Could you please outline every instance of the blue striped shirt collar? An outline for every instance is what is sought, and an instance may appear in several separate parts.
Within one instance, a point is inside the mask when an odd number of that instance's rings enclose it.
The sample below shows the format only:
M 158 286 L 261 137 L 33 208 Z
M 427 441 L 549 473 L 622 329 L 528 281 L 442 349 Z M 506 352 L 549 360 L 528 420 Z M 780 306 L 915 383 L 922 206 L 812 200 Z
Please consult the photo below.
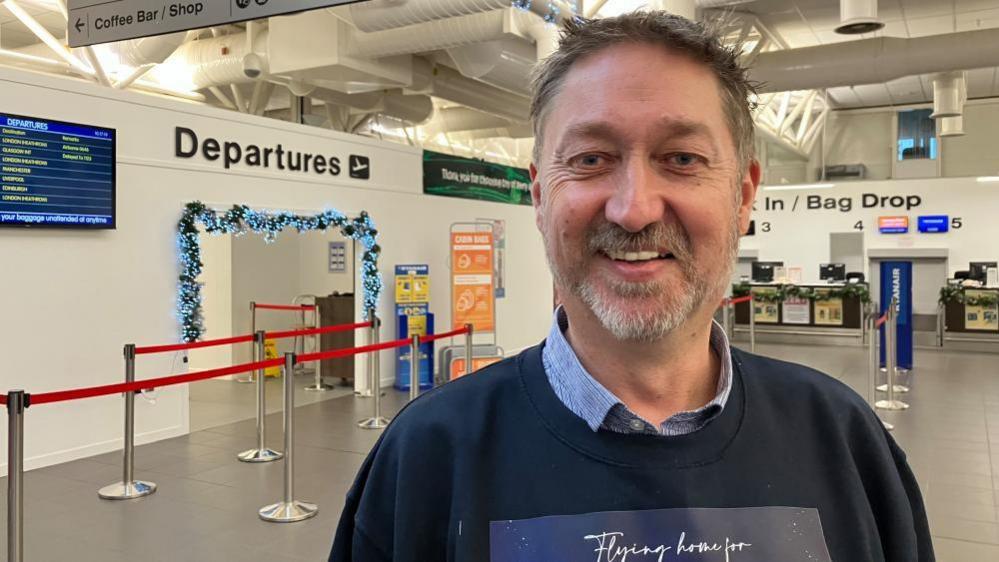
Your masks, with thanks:
M 705 425 L 720 413 L 725 406 L 732 387 L 732 364 L 728 338 L 723 329 L 716 322 L 712 322 L 710 344 L 720 359 L 721 366 L 716 395 L 709 403 L 694 411 L 677 413 L 666 420 L 657 428 L 630 411 L 619 398 L 601 384 L 586 371 L 564 335 L 569 320 L 560 306 L 555 312 L 551 329 L 543 351 L 543 362 L 547 377 L 556 395 L 571 411 L 584 420 L 593 431 L 603 428 L 623 433 L 658 433 L 664 435 L 679 435 L 693 432 Z

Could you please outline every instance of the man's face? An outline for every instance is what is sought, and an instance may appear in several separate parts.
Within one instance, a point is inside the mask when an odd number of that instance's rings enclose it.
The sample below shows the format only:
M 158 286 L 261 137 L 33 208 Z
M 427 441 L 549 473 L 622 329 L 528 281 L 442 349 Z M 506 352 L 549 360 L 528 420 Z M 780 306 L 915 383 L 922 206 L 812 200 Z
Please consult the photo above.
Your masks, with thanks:
M 542 160 L 531 168 L 537 224 L 544 237 L 548 259 L 562 300 L 576 299 L 587 306 L 617 339 L 648 341 L 659 339 L 685 322 L 692 314 L 713 310 L 730 275 L 740 233 L 746 230 L 760 172 L 755 161 L 743 175 L 724 113 L 717 80 L 709 69 L 683 56 L 653 45 L 618 45 L 578 61 L 569 72 L 544 124 Z

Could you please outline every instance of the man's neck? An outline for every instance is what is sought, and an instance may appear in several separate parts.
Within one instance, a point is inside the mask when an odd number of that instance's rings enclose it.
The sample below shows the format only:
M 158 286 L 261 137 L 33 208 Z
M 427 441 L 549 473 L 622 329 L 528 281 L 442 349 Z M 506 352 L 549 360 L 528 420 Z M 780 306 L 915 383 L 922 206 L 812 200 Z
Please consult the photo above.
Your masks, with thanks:
M 694 410 L 707 404 L 716 394 L 721 361 L 710 347 L 711 317 L 696 312 L 682 325 L 659 340 L 650 342 L 621 341 L 613 337 L 585 305 L 567 302 L 563 305 L 569 321 L 566 337 L 583 366 L 593 377 L 616 396 L 633 412 L 650 422 L 658 424 L 678 412 Z

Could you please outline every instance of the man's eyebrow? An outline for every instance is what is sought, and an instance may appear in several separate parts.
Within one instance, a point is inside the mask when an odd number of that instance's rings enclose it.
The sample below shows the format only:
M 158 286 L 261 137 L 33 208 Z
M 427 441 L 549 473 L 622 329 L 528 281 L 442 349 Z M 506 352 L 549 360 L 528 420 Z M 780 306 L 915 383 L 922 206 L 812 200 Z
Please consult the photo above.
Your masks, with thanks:
M 655 122 L 655 126 L 659 131 L 659 136 L 666 138 L 678 138 L 701 137 L 711 143 L 713 149 L 717 151 L 716 140 L 707 125 L 701 122 L 687 119 L 680 119 L 673 117 L 663 117 Z M 570 125 L 564 132 L 560 140 L 560 146 L 575 138 L 597 138 L 615 140 L 622 136 L 618 127 L 608 121 L 586 121 Z

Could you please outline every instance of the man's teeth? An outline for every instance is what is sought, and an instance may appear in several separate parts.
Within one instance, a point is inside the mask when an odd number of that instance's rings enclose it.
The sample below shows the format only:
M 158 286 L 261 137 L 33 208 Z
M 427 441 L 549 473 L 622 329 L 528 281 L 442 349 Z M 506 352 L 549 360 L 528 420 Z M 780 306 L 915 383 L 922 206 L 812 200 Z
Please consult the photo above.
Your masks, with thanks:
M 611 251 L 606 253 L 611 259 L 616 260 L 632 262 L 637 261 L 645 261 L 662 257 L 665 257 L 669 254 L 662 254 L 653 251 L 631 252 Z

